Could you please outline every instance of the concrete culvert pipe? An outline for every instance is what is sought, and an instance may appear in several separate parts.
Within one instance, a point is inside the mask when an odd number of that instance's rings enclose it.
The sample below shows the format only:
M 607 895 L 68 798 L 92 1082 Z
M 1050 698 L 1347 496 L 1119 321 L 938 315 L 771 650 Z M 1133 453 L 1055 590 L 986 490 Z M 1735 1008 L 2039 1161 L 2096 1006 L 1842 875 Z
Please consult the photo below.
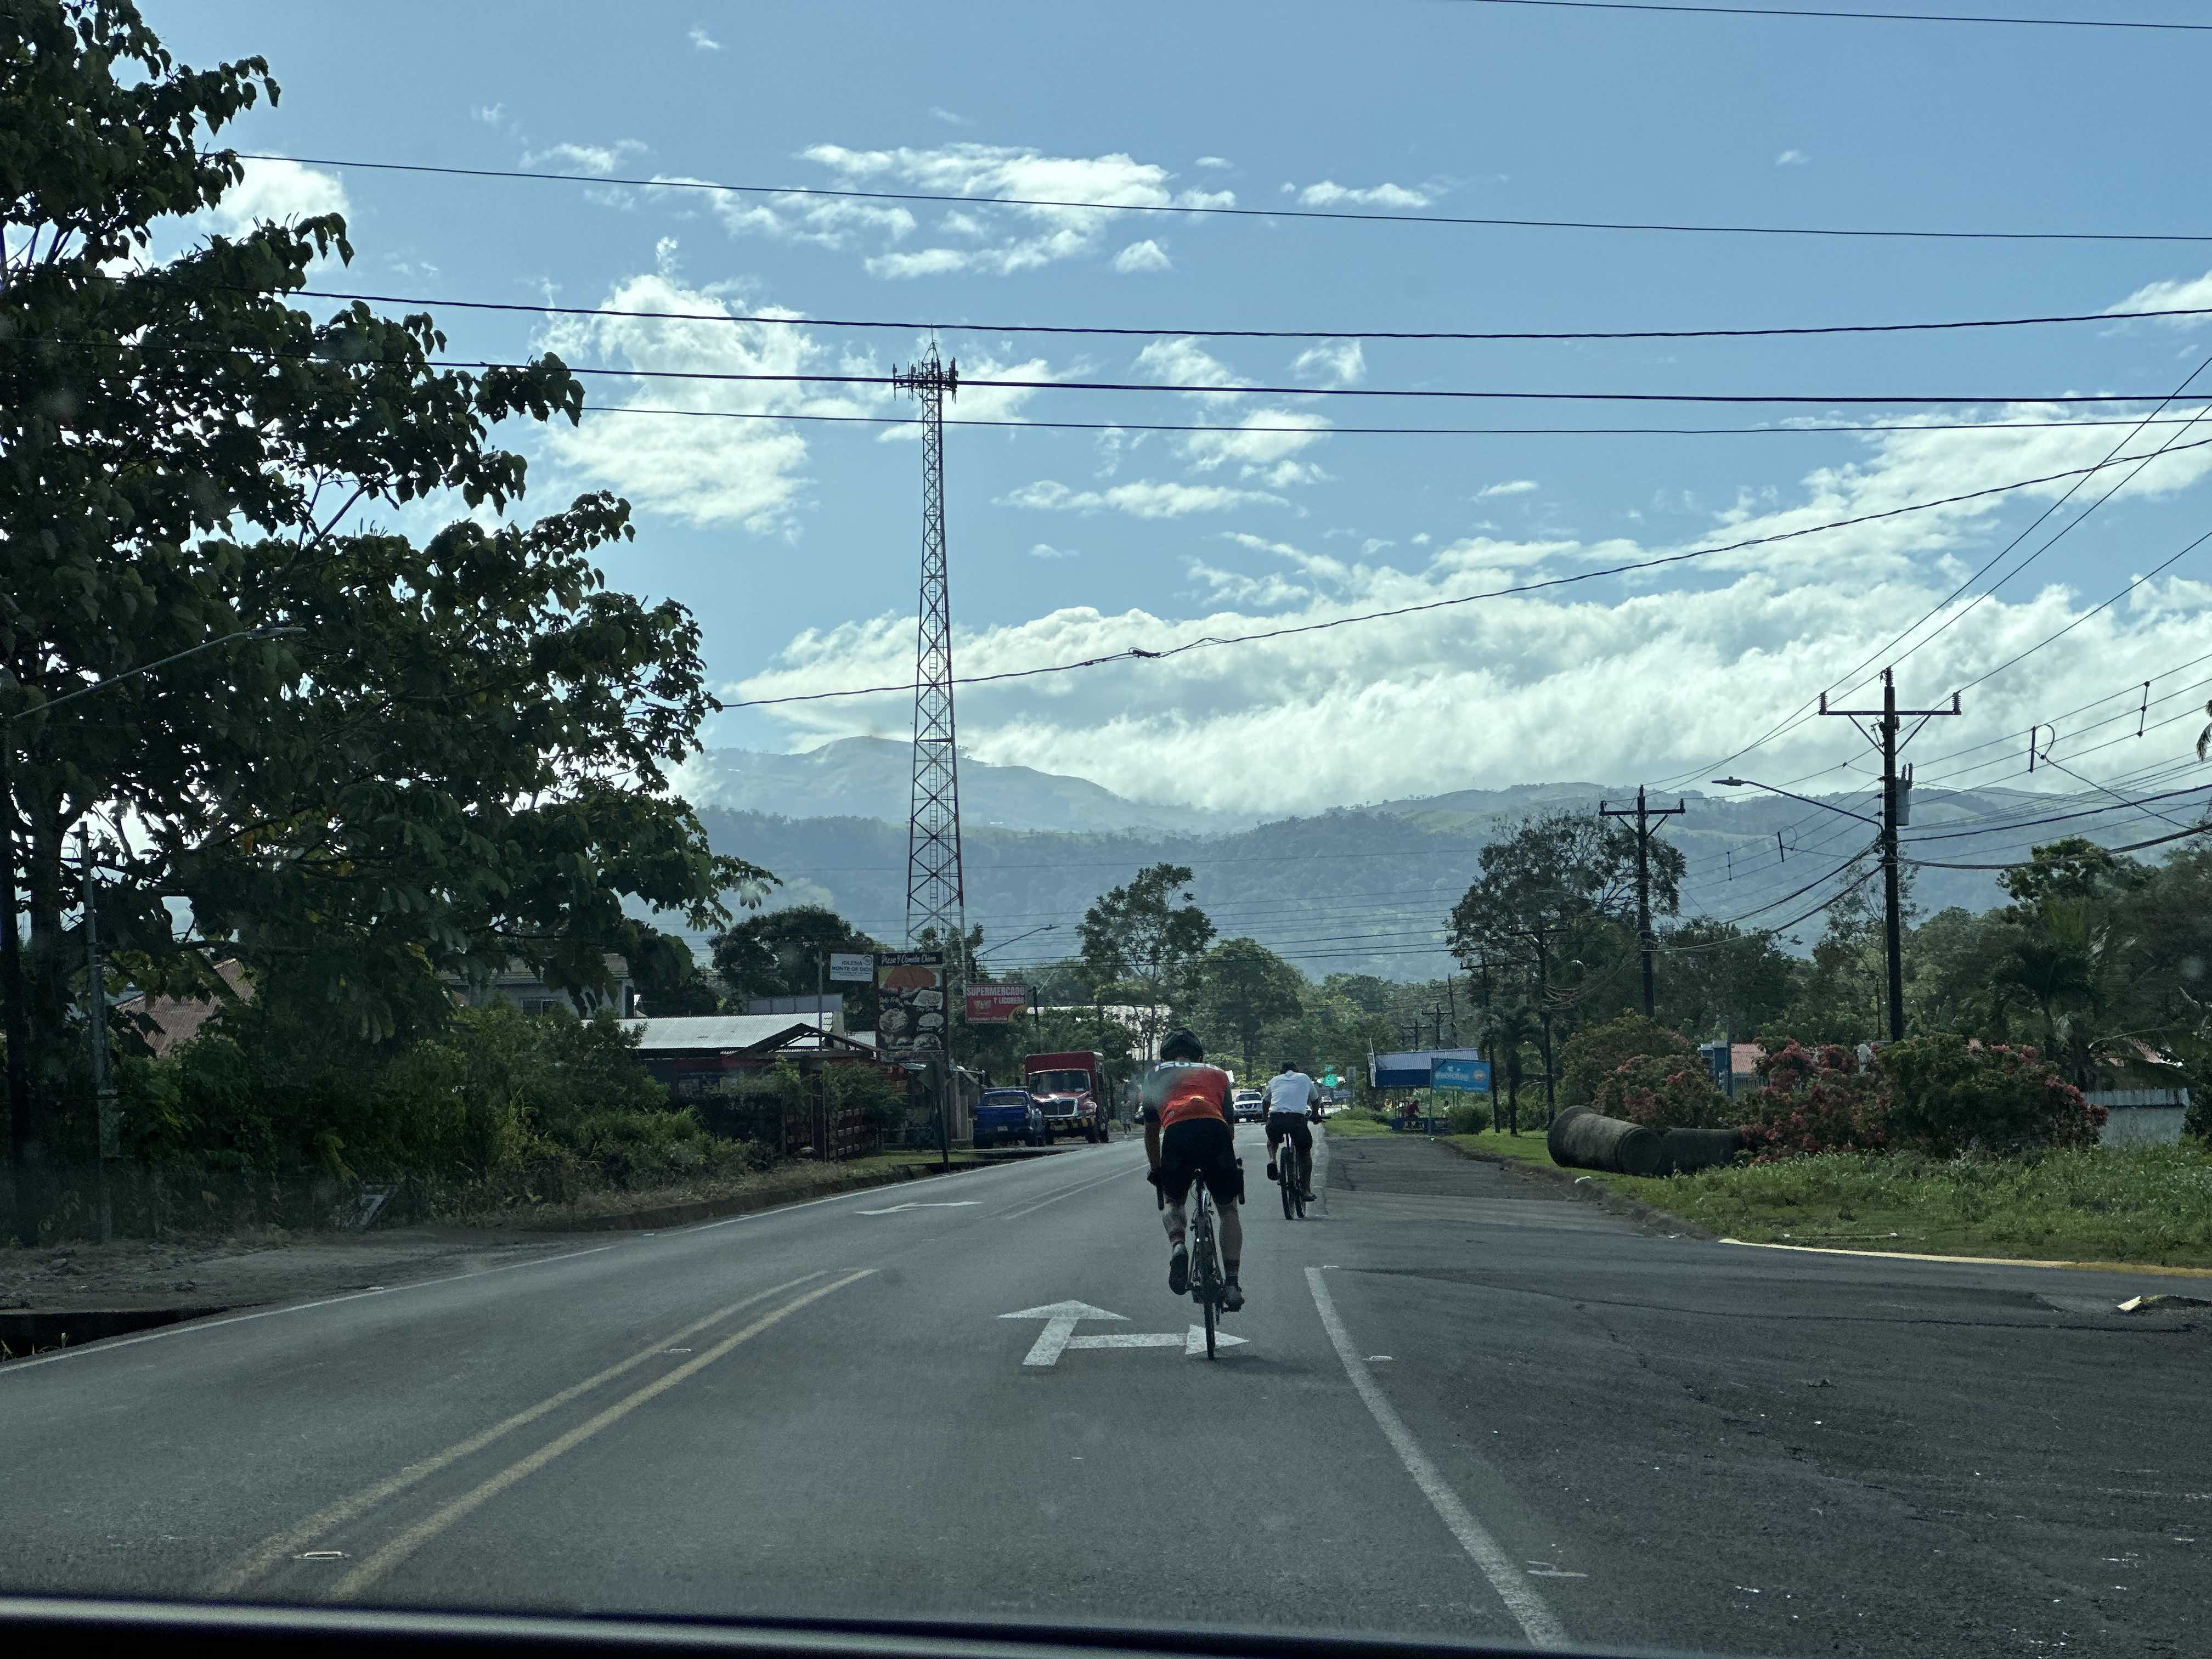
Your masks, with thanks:
M 1636 1176 L 1658 1176 L 1668 1169 L 1662 1133 L 1628 1121 L 1605 1117 L 1585 1109 L 1571 1109 L 1555 1119 L 1547 1134 L 1547 1148 L 1555 1164 L 1565 1166 L 1605 1170 Z
M 1668 1128 L 1659 1132 L 1666 1162 L 1665 1167 L 1669 1172 L 1683 1173 L 1723 1166 L 1743 1147 L 1741 1131 L 1732 1129 Z

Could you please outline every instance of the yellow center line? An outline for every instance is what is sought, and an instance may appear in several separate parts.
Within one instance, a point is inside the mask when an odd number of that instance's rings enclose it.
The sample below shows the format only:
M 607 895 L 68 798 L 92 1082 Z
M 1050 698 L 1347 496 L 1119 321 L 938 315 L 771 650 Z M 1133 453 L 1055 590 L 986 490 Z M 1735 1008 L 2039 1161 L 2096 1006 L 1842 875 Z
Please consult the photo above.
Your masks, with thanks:
M 416 1551 L 477 1508 L 622 1419 L 633 1411 L 699 1372 L 737 1347 L 804 1307 L 875 1273 L 871 1268 L 857 1271 L 798 1297 L 720 1340 L 702 1353 L 608 1407 L 581 1425 L 559 1437 L 438 1510 L 377 1550 L 337 1583 L 329 1593 L 331 1599 L 344 1600 L 356 1596 L 404 1563 Z
M 295 1527 L 268 1538 L 225 1570 L 209 1587 L 211 1595 L 231 1596 L 331 1530 L 524 1426 L 647 1363 L 671 1345 L 677 1344 L 743 1310 L 822 1276 L 817 1270 L 725 1306 L 659 1340 L 643 1350 L 423 1460 L 407 1465 L 396 1474 L 352 1493 Z

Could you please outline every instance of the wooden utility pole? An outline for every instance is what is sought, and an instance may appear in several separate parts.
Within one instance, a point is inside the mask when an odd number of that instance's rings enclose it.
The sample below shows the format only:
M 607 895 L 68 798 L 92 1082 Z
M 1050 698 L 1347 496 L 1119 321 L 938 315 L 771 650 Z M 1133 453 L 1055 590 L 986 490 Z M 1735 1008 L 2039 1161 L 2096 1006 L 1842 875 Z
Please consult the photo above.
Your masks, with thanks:
M 1686 811 L 1686 799 L 1672 809 L 1648 807 L 1645 789 L 1639 785 L 1634 808 L 1612 809 L 1601 799 L 1600 810 L 1601 817 L 1636 819 L 1638 925 L 1641 964 L 1643 1014 L 1648 1019 L 1655 1018 L 1655 992 L 1654 963 L 1656 943 L 1650 923 L 1649 857 L 1650 820 L 1681 815 Z
M 1897 755 L 1929 719 L 1960 714 L 1960 695 L 1955 691 L 1950 708 L 1923 710 L 1898 709 L 1893 671 L 1887 668 L 1882 672 L 1884 702 L 1881 711 L 1829 708 L 1823 691 L 1819 702 L 1819 714 L 1850 718 L 1856 726 L 1861 718 L 1877 720 L 1878 736 L 1858 728 L 1881 753 L 1883 764 L 1882 806 L 1880 842 L 1885 889 L 1885 925 L 1887 964 L 1888 1035 L 1893 1042 L 1905 1037 L 1901 940 L 1901 890 L 1898 830 L 1910 821 L 1911 769 L 1899 780 Z M 1918 721 L 1911 732 L 1899 735 L 1901 720 L 1912 716 Z

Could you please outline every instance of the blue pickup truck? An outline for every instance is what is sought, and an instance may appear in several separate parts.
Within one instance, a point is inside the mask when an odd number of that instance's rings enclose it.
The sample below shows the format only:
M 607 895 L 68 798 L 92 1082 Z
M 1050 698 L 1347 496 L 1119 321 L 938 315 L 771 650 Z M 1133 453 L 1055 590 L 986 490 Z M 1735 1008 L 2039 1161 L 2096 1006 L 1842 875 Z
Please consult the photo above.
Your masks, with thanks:
M 1047 1144 L 1048 1129 L 1042 1108 L 1028 1090 L 1020 1088 L 994 1088 L 983 1091 L 975 1110 L 973 1144 L 978 1151 L 1000 1145 L 1042 1146 Z

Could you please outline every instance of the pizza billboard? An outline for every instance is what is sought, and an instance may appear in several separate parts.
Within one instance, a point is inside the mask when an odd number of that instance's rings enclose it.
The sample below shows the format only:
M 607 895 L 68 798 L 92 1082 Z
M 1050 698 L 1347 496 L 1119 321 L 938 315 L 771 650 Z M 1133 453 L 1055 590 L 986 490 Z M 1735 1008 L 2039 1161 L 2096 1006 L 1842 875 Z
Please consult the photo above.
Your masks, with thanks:
M 875 955 L 875 978 L 878 1000 L 877 1040 L 879 1048 L 893 1054 L 941 1054 L 946 1049 L 946 972 L 941 951 L 888 951 Z

